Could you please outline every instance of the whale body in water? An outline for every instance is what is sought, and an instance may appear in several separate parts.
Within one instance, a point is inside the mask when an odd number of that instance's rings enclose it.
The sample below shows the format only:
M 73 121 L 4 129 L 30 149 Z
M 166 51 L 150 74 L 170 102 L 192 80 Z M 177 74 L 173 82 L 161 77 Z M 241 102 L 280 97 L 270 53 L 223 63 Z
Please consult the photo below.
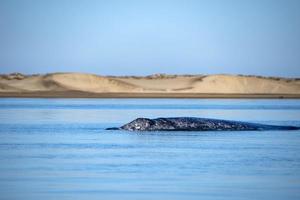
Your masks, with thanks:
M 154 119 L 142 118 L 138 118 L 129 123 L 126 124 L 118 128 L 107 128 L 107 130 L 117 130 L 140 131 L 253 131 L 274 130 L 296 130 L 300 129 L 300 127 L 292 126 L 287 126 L 269 125 L 256 123 L 252 123 L 236 121 L 203 118 L 189 117 L 174 117 L 172 118 L 158 118 Z

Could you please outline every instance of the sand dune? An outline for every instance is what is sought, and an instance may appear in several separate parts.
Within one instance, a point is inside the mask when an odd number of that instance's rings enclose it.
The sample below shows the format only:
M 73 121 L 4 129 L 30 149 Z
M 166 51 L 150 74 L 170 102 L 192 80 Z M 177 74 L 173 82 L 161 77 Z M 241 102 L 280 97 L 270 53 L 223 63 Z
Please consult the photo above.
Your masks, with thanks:
M 293 79 L 265 77 L 234 75 L 209 75 L 205 76 L 199 75 L 167 75 L 159 74 L 145 77 L 125 76 L 100 76 L 91 74 L 75 73 L 57 73 L 42 75 L 23 75 L 15 72 L 15 74 L 3 75 L 0 76 L 0 94 L 4 94 L 14 92 L 19 94 L 33 92 L 37 93 L 40 92 L 46 93 L 57 92 L 68 92 L 73 91 L 99 94 L 106 93 L 121 93 L 144 94 L 150 93 L 181 94 L 229 94 L 289 94 L 300 95 L 300 79 Z

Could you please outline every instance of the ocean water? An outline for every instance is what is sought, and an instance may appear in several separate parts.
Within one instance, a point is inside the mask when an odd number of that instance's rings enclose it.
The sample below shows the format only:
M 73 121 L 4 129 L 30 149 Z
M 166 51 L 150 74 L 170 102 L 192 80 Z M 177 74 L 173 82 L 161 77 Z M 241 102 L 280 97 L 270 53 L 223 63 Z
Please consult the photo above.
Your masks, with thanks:
M 236 120 L 274 124 L 300 126 L 300 100 L 247 100 L 225 99 L 29 99 L 1 98 L 0 103 L 0 200 L 37 199 L 49 200 L 106 199 L 136 199 L 145 200 L 156 199 L 160 200 L 171 199 L 235 200 L 272 199 L 300 199 L 300 131 L 228 132 L 147 132 L 141 133 L 122 131 L 107 131 L 105 128 L 124 124 L 138 117 L 167 117 L 190 116 Z

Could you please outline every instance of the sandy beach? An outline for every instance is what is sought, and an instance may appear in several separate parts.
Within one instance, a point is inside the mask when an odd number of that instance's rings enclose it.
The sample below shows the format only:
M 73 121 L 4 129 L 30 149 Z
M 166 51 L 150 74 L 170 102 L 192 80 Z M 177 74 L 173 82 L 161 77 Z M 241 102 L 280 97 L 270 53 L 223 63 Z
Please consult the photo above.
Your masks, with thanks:
M 300 98 L 300 79 L 296 78 L 291 79 L 287 78 L 237 75 L 172 75 L 158 74 L 147 76 L 101 76 L 92 74 L 76 73 L 56 73 L 40 75 L 25 75 L 17 73 L 0 76 L 0 97 L 19 97 L 76 98 Z

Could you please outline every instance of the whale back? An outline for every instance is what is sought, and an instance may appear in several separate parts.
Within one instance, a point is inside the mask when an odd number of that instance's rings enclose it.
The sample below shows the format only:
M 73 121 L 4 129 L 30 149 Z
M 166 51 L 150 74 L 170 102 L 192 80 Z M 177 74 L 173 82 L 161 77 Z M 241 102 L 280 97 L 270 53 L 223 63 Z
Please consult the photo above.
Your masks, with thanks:
M 133 131 L 244 131 L 265 130 L 298 130 L 300 127 L 288 126 L 280 126 L 252 123 L 235 121 L 215 119 L 202 118 L 190 117 L 176 117 L 172 118 L 158 118 L 154 119 L 142 118 L 138 118 L 129 123 L 122 126 L 118 129 Z M 108 130 L 115 130 L 118 128 L 112 128 Z
M 142 118 L 138 118 L 127 124 L 119 128 L 124 130 L 135 131 L 151 131 L 155 130 L 170 131 L 193 131 L 198 130 L 196 131 L 215 130 L 258 130 L 258 127 L 252 124 L 246 123 L 222 120 L 188 117 L 179 117 L 175 118 L 158 118 L 154 119 Z

